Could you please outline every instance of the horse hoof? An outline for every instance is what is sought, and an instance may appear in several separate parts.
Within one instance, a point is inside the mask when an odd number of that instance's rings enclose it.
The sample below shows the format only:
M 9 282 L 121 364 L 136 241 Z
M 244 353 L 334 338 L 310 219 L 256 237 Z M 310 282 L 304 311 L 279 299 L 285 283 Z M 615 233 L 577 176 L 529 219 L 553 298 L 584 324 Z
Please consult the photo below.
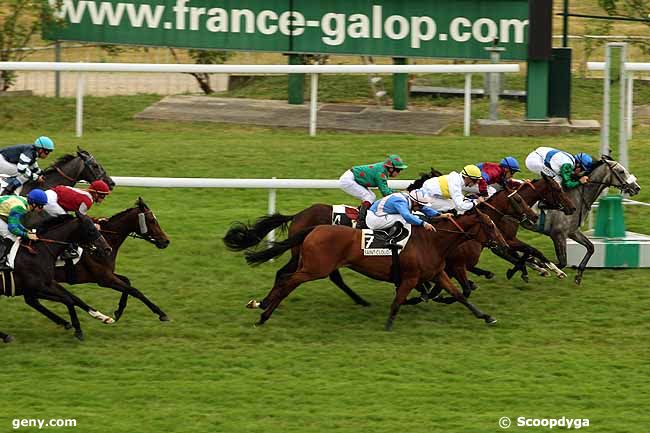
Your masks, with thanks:
M 72 325 L 68 322 L 67 322 L 63 324 L 64 329 L 67 330 L 71 329 L 72 327 Z
M 393 326 L 393 322 L 391 321 L 387 321 L 387 323 L 385 325 L 385 331 L 392 331 Z
M 165 322 L 170 321 L 170 318 L 165 314 L 159 316 L 159 320 Z
M 259 308 L 260 304 L 261 303 L 253 299 L 252 299 L 246 304 L 246 308 L 252 309 L 256 309 Z
M 521 278 L 524 282 L 528 283 L 529 281 L 529 277 L 526 275 L 522 274 Z
M 567 274 L 563 272 L 558 274 L 557 273 L 557 278 L 561 280 L 565 279 L 567 276 Z
M 82 331 L 76 331 L 75 333 L 75 337 L 80 341 L 84 341 L 85 339 L 84 335 Z
M 506 274 L 507 279 L 510 280 L 512 278 L 516 271 L 512 269 L 511 269 L 507 271 Z
M 486 324 L 491 325 L 497 323 L 497 319 L 491 316 L 489 316 L 485 318 L 485 320 Z
M 11 343 L 15 338 L 11 335 L 7 335 L 3 337 L 3 342 L 6 343 Z
M 582 279 L 582 277 L 580 276 L 576 276 L 574 281 L 575 281 L 576 286 L 577 285 L 581 285 Z
M 485 274 L 485 278 L 488 279 L 492 279 L 496 276 L 495 275 L 493 272 L 489 272 Z
M 121 317 L 123 313 L 121 311 L 117 310 L 115 311 L 114 312 L 114 320 L 117 322 Z

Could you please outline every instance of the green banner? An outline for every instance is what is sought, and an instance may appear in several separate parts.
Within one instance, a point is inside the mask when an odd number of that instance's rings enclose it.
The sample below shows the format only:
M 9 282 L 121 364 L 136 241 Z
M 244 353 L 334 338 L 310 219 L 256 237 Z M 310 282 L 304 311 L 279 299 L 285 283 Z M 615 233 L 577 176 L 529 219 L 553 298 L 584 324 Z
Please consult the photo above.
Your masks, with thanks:
M 483 48 L 490 46 L 497 37 L 500 46 L 506 48 L 502 58 L 522 60 L 527 59 L 528 23 L 528 0 L 452 0 L 442 1 L 420 0 L 330 0 L 326 2 L 311 0 L 145 0 L 138 1 L 97 0 L 61 0 L 57 15 L 65 25 L 46 30 L 44 37 L 51 39 L 120 44 L 296 53 L 348 54 L 401 57 L 439 57 L 481 59 L 490 58 Z

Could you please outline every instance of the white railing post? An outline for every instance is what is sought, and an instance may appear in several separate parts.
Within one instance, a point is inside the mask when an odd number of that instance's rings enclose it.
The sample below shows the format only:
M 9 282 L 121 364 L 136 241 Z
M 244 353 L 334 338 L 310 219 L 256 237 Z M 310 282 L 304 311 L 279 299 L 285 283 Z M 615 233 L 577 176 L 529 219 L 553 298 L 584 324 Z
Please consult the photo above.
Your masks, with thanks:
M 471 124 L 471 105 L 472 77 L 472 73 L 465 73 L 465 84 L 464 95 L 465 99 L 464 108 L 464 136 L 470 136 Z
M 309 132 L 310 136 L 315 136 L 316 134 L 317 103 L 318 85 L 318 73 L 311 73 L 310 86 L 311 90 L 310 95 L 310 109 L 309 128 Z
M 268 214 L 271 215 L 276 212 L 276 189 L 269 189 L 268 202 Z M 268 242 L 275 242 L 275 230 L 271 230 L 267 236 Z M 276 179 L 276 177 L 272 177 L 272 179 Z
M 85 73 L 81 72 L 77 78 L 76 101 L 76 137 L 81 137 L 83 133 L 83 102 L 85 82 Z
M 633 90 L 634 72 L 628 72 L 627 75 L 627 110 L 627 138 L 630 139 L 632 138 L 633 122 Z

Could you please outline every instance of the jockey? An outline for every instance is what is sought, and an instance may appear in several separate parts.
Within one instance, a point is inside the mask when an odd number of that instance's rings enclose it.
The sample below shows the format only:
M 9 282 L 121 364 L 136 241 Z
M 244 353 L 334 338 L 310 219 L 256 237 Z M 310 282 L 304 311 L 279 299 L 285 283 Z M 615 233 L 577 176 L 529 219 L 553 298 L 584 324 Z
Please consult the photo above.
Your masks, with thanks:
M 429 179 L 425 181 L 422 187 L 428 199 L 429 206 L 438 211 L 442 212 L 454 209 L 459 213 L 463 213 L 473 208 L 476 203 L 472 200 L 467 199 L 462 192 L 473 192 L 472 190 L 482 178 L 481 171 L 476 165 L 468 165 L 463 168 L 460 174 L 454 171 L 450 172 L 449 174 Z M 479 197 L 477 201 L 480 203 L 484 201 L 484 197 Z
M 434 217 L 440 213 L 424 205 L 427 205 L 426 195 L 422 189 L 417 189 L 410 192 L 399 192 L 393 193 L 379 200 L 374 202 L 368 211 L 366 218 L 366 223 L 369 228 L 373 229 L 384 229 L 390 227 L 387 233 L 387 239 L 389 243 L 393 243 L 395 236 L 401 232 L 401 229 L 406 223 L 418 226 L 422 226 L 426 231 L 433 231 L 433 226 L 429 223 L 412 214 L 412 211 L 419 210 L 429 217 Z
M 475 165 L 481 170 L 482 178 L 478 183 L 478 189 L 480 196 L 489 197 L 495 193 L 507 187 L 513 188 L 517 187 L 516 182 L 512 180 L 514 174 L 520 171 L 520 167 L 518 162 L 513 156 L 508 156 L 500 160 L 499 164 L 490 162 L 484 162 Z
M 38 181 L 41 177 L 42 172 L 37 163 L 37 159 L 42 158 L 46 158 L 54 149 L 54 143 L 49 137 L 41 136 L 35 140 L 34 144 L 30 145 L 16 145 L 0 149 L 0 174 L 12 176 L 7 179 L 7 186 L 3 194 L 12 194 L 19 187 L 29 180 Z
M 592 158 L 589 154 L 582 152 L 575 155 L 559 150 L 547 147 L 539 147 L 528 155 L 526 159 L 526 167 L 535 174 L 544 174 L 551 177 L 566 189 L 574 188 L 589 181 L 587 174 L 593 168 L 593 162 Z
M 21 218 L 29 211 L 34 211 L 41 212 L 47 203 L 47 197 L 44 191 L 38 189 L 34 189 L 29 192 L 27 198 L 15 195 L 10 195 L 0 196 L 0 270 L 11 270 L 6 263 L 6 256 L 14 242 L 20 237 L 24 239 L 37 240 L 37 234 L 28 232 L 21 222 Z
M 55 216 L 62 215 L 68 212 L 78 212 L 85 215 L 94 203 L 101 203 L 110 192 L 109 186 L 102 180 L 95 180 L 90 184 L 89 188 L 85 190 L 73 187 L 60 185 L 46 191 L 48 202 L 44 210 L 50 215 Z
M 341 189 L 356 198 L 362 201 L 364 207 L 369 208 L 376 198 L 376 194 L 368 188 L 377 186 L 381 193 L 385 197 L 395 192 L 387 186 L 388 177 L 396 177 L 400 172 L 408 167 L 397 154 L 392 154 L 387 157 L 385 161 L 366 165 L 355 166 L 343 173 L 339 180 L 339 185 Z

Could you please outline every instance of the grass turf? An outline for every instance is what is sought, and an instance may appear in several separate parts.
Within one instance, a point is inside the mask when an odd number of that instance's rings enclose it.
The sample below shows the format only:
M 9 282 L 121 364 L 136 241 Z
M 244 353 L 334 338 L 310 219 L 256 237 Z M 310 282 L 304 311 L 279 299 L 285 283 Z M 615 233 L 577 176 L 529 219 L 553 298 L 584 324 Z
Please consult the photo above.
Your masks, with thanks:
M 171 316 L 172 322 L 163 324 L 140 303 L 131 299 L 123 318 L 112 327 L 82 316 L 87 341 L 82 344 L 26 306 L 21 299 L 0 299 L 0 329 L 17 337 L 15 343 L 0 346 L 3 376 L 0 430 L 9 431 L 15 418 L 76 418 L 77 429 L 49 428 L 42 431 L 125 432 L 395 432 L 497 432 L 501 416 L 540 418 L 588 418 L 593 432 L 645 432 L 647 424 L 648 370 L 648 270 L 587 270 L 583 285 L 532 276 L 529 284 L 504 279 L 506 265 L 488 252 L 482 256 L 481 266 L 497 272 L 494 281 L 476 280 L 480 287 L 471 300 L 500 321 L 489 328 L 460 306 L 429 304 L 402 308 L 392 333 L 382 331 L 392 297 L 392 286 L 343 271 L 346 282 L 373 303 L 369 308 L 358 307 L 326 280 L 304 284 L 287 299 L 264 327 L 252 327 L 259 314 L 243 309 L 247 299 L 265 296 L 276 270 L 287 258 L 254 269 L 248 268 L 240 254 L 227 253 L 220 240 L 233 220 L 251 220 L 267 212 L 266 190 L 222 189 L 152 189 L 119 187 L 105 203 L 93 209 L 93 215 L 109 215 L 131 206 L 139 195 L 152 207 L 173 243 L 163 252 L 139 240 L 127 240 L 120 254 L 117 268 Z M 199 123 L 135 122 L 130 117 L 157 98 L 152 96 L 87 99 L 85 138 L 73 138 L 73 101 L 38 98 L 11 99 L 0 104 L 0 146 L 29 141 L 39 134 L 50 134 L 57 142 L 57 155 L 80 146 L 89 149 L 112 175 L 128 176 L 335 178 L 349 165 L 380 160 L 387 152 L 399 152 L 410 165 L 401 178 L 411 178 L 432 166 L 446 172 L 470 162 L 493 160 L 510 153 L 522 160 L 533 147 L 545 145 L 597 153 L 599 138 L 594 135 L 538 138 L 432 137 L 320 133 L 314 139 L 300 131 Z M 315 202 L 350 202 L 342 192 L 325 190 L 282 190 L 278 192 L 278 211 L 291 214 Z M 643 188 L 650 176 L 649 131 L 640 129 L 630 144 L 631 167 Z M 118 293 L 85 285 L 73 290 L 88 302 L 108 314 L 117 306 Z M 647 210 L 638 208 L 626 210 L 629 229 L 650 234 Z M 525 232 L 522 237 L 551 255 L 551 240 Z M 637 198 L 649 202 L 650 194 L 646 187 Z M 514 427 L 510 431 L 541 431 Z M 65 317 L 62 307 L 49 304 Z

